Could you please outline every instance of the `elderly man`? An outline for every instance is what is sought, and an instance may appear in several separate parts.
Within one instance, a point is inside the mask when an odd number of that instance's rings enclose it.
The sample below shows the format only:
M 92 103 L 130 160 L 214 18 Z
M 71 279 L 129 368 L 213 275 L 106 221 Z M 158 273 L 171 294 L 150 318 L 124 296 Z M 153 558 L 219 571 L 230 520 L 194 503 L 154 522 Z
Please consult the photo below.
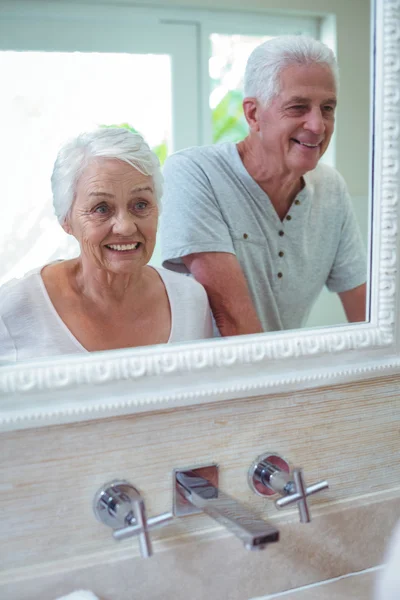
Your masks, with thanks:
M 334 128 L 338 81 L 338 69 L 332 50 L 312 38 L 297 36 L 283 36 L 268 41 L 255 49 L 248 60 L 245 75 L 243 110 L 249 126 L 249 135 L 242 142 L 190 148 L 172 155 L 165 163 L 164 214 L 161 225 L 163 265 L 169 269 L 192 274 L 206 289 L 217 326 L 222 336 L 298 328 L 304 325 L 313 304 L 325 284 L 329 290 L 338 293 L 349 321 L 365 321 L 366 299 L 366 258 L 346 185 L 337 171 L 319 162 L 329 144 Z

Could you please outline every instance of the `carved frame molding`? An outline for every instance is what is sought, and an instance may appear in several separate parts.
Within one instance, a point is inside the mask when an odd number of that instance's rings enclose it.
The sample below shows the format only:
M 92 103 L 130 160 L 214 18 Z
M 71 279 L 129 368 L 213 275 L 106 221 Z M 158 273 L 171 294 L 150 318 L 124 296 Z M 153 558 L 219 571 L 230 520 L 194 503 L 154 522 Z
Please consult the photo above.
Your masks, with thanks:
M 398 241 L 397 231 L 400 185 L 400 0 L 376 0 L 375 13 L 374 93 L 375 99 L 374 123 L 373 190 L 374 202 L 371 283 L 371 322 L 330 328 L 264 334 L 157 347 L 97 353 L 84 357 L 63 357 L 0 368 L 0 429 L 9 430 L 170 408 L 180 406 L 332 385 L 396 373 L 400 366 L 400 358 L 396 333 L 397 291 L 400 285 L 397 273 Z

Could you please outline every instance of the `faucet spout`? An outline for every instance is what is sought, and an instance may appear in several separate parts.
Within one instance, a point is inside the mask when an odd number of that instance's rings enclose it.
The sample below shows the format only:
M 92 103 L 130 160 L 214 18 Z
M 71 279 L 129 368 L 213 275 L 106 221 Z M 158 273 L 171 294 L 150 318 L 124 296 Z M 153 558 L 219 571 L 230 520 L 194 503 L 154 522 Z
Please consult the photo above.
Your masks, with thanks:
M 208 480 L 193 471 L 179 471 L 176 475 L 179 493 L 190 503 L 227 528 L 243 542 L 246 548 L 252 550 L 265 548 L 267 544 L 279 541 L 279 532 L 276 528 L 259 517 L 252 511 L 231 497 L 220 490 Z

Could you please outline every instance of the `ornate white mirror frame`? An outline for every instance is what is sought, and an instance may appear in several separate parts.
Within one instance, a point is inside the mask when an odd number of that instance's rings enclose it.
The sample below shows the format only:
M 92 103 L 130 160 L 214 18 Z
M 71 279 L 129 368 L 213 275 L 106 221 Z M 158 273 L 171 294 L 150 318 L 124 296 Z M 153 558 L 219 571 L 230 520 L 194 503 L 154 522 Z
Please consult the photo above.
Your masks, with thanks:
M 0 429 L 9 430 L 170 408 L 180 406 L 304 389 L 387 375 L 398 370 L 400 366 L 400 321 L 396 319 L 400 286 L 397 270 L 399 252 L 397 232 L 400 184 L 400 0 L 376 0 L 373 18 L 373 94 L 374 100 L 373 123 L 373 236 L 370 287 L 370 319 L 368 323 L 324 328 L 271 333 L 182 344 L 97 353 L 84 357 L 64 357 L 0 367 Z

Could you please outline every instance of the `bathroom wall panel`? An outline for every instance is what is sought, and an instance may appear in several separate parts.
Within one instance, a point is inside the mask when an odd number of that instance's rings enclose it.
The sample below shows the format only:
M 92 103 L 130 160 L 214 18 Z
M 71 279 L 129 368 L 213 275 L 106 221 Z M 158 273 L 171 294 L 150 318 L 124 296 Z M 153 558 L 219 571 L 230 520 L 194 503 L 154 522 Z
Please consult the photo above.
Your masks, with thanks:
M 179 559 L 181 572 L 185 572 L 185 555 L 189 564 L 210 568 L 208 560 L 216 551 L 215 569 L 226 566 L 226 552 L 247 564 L 279 555 L 279 562 L 289 560 L 289 549 L 295 543 L 296 569 L 291 562 L 290 571 L 303 573 L 302 584 L 332 576 L 332 569 L 311 568 L 316 555 L 323 553 L 319 544 L 309 555 L 304 549 L 310 545 L 311 550 L 320 533 L 317 518 L 311 526 L 298 524 L 295 510 L 277 511 L 273 503 L 255 496 L 247 486 L 247 469 L 255 457 L 266 450 L 275 450 L 294 464 L 304 467 L 307 481 L 311 483 L 320 479 L 329 479 L 330 489 L 312 498 L 312 509 L 336 550 L 327 552 L 326 561 L 335 563 L 334 576 L 351 571 L 354 565 L 349 563 L 340 530 L 354 524 L 354 504 L 385 512 L 388 494 L 396 499 L 400 476 L 399 451 L 400 405 L 398 392 L 400 376 L 359 384 L 325 388 L 295 394 L 239 400 L 182 409 L 1 434 L 0 491 L 1 526 L 0 531 L 0 587 L 37 574 L 51 573 L 67 582 L 69 573 L 82 566 L 99 565 L 107 580 L 107 564 L 118 570 L 115 561 L 134 558 L 137 554 L 137 540 L 115 543 L 110 531 L 94 519 L 91 506 L 93 495 L 102 484 L 114 478 L 127 478 L 143 492 L 150 516 L 171 509 L 173 468 L 217 462 L 220 466 L 220 487 L 275 522 L 282 528 L 290 527 L 291 539 L 283 535 L 281 544 L 269 548 L 257 558 L 243 550 L 239 541 L 227 534 L 205 515 L 176 519 L 172 525 L 153 533 L 158 556 L 148 561 L 135 559 L 131 567 L 141 573 L 160 563 L 161 572 Z M 375 532 L 370 538 L 366 531 L 370 519 L 365 518 L 353 533 L 358 548 L 359 568 L 374 566 L 393 523 L 400 514 L 399 499 L 391 501 L 388 522 L 382 528 L 375 523 Z M 293 587 L 295 582 L 267 569 L 264 575 L 272 592 Z M 233 577 L 237 588 L 250 586 L 235 568 Z M 340 527 L 328 528 L 331 514 L 340 515 Z M 172 576 L 170 583 L 177 599 L 179 584 Z

